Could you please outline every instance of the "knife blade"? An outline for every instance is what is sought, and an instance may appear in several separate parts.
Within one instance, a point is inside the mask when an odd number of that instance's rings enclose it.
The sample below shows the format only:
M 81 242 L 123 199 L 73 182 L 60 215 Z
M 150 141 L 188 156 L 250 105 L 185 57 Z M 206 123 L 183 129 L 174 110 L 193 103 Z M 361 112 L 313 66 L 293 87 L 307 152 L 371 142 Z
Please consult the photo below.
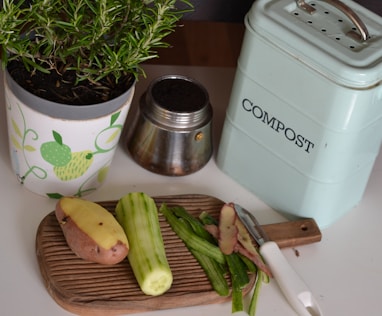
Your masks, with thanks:
M 243 223 L 260 247 L 259 251 L 268 265 L 275 279 L 284 295 L 289 303 L 298 314 L 302 316 L 324 316 L 317 301 L 308 287 L 302 279 L 290 265 L 275 242 L 269 240 L 269 238 L 260 225 L 254 215 L 237 204 L 234 204 L 236 212 Z

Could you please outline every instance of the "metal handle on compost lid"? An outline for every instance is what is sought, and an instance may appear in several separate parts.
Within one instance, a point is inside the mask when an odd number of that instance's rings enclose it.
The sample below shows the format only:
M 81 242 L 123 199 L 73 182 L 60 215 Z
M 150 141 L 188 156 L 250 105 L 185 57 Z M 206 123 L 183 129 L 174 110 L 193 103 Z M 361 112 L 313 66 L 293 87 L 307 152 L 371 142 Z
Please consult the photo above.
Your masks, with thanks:
M 321 0 L 333 6 L 338 9 L 346 15 L 353 23 L 359 32 L 359 34 L 351 30 L 348 34 L 358 40 L 365 41 L 369 38 L 369 34 L 368 30 L 366 26 L 356 13 L 348 6 L 342 2 L 338 0 Z M 307 3 L 303 0 L 296 0 L 297 6 L 310 14 L 314 14 L 316 10 L 314 7 Z

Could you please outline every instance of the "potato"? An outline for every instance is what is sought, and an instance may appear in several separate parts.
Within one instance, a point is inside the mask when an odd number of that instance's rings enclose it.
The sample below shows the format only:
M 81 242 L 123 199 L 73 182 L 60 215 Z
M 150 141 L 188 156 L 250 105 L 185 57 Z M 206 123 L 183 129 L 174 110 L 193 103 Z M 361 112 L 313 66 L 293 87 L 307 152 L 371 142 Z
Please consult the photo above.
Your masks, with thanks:
M 69 246 L 75 254 L 85 260 L 105 264 L 115 264 L 121 261 L 127 256 L 129 249 L 129 244 L 125 232 L 113 215 L 107 210 L 98 204 L 93 202 L 78 198 L 72 197 L 63 197 L 56 203 L 55 214 L 64 234 L 66 240 Z

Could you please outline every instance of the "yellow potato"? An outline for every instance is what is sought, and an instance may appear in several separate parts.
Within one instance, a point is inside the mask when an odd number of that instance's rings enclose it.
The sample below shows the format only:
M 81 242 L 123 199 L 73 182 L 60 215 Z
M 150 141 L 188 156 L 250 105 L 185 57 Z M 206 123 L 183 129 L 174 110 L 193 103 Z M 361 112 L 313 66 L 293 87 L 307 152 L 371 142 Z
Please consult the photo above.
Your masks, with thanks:
M 129 244 L 125 232 L 113 215 L 107 210 L 98 204 L 93 202 L 78 198 L 72 197 L 63 197 L 57 202 L 55 212 L 56 217 L 61 227 L 68 245 L 76 255 L 86 260 L 103 264 L 115 264 L 121 261 L 127 256 L 129 249 Z

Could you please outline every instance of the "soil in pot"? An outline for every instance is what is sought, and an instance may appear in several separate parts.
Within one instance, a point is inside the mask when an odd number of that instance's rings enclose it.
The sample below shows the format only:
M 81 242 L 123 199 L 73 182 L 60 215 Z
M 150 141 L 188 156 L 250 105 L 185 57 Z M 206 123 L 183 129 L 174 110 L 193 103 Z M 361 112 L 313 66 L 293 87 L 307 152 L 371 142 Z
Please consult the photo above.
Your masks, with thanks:
M 72 71 L 67 71 L 62 75 L 52 70 L 49 75 L 38 71 L 30 73 L 21 62 L 13 61 L 8 64 L 8 72 L 18 84 L 31 93 L 44 99 L 60 103 L 75 105 L 85 105 L 101 103 L 115 98 L 127 91 L 131 87 L 134 82 L 134 76 L 130 74 L 120 78 L 116 84 L 114 78 L 106 77 L 100 80 L 97 84 L 87 81 L 82 81 L 75 86 L 76 74 Z

